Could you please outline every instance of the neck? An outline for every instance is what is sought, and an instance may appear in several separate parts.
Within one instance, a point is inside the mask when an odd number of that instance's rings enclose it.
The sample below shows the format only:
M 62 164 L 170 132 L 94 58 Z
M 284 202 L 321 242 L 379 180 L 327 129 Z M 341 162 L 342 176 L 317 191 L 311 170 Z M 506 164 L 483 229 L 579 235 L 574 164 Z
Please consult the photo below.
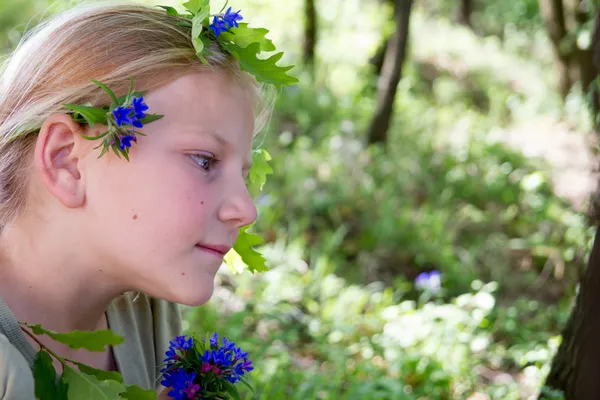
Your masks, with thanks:
M 105 324 L 105 311 L 111 301 L 126 289 L 118 285 L 118 280 L 108 275 L 103 269 L 100 259 L 90 252 L 86 255 L 81 247 L 76 246 L 77 241 L 70 241 L 73 245 L 69 252 L 61 252 L 57 249 L 64 249 L 70 238 L 55 231 L 52 235 L 44 235 L 43 228 L 35 233 L 33 238 L 30 232 L 36 231 L 8 225 L 2 233 L 0 244 L 3 250 L 3 259 L 0 263 L 0 295 L 15 315 L 18 320 L 33 324 L 40 324 L 46 328 L 60 332 L 75 330 L 97 330 Z

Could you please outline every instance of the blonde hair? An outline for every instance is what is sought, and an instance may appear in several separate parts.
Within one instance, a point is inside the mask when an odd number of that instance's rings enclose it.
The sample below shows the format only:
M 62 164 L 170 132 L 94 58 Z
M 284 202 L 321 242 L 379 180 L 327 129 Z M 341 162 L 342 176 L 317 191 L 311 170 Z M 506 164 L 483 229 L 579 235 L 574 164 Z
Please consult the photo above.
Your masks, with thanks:
M 19 212 L 24 203 L 27 182 L 25 177 L 31 161 L 30 155 L 35 144 L 37 130 L 46 118 L 53 113 L 65 111 L 62 105 L 67 103 L 78 104 L 108 105 L 111 99 L 91 81 L 102 81 L 117 93 L 126 93 L 131 76 L 146 89 L 160 86 L 194 69 L 203 70 L 210 69 L 229 74 L 234 80 L 250 89 L 255 103 L 255 133 L 262 129 L 271 115 L 275 93 L 272 87 L 260 84 L 248 74 L 242 73 L 235 59 L 221 51 L 215 44 L 211 47 L 212 55 L 207 57 L 210 67 L 205 66 L 197 57 L 191 39 L 191 29 L 177 25 L 179 18 L 167 15 L 163 10 L 130 3 L 118 4 L 94 1 L 81 3 L 72 8 L 45 21 L 26 34 L 16 49 L 5 61 L 0 72 L 0 227 Z M 142 89 L 136 84 L 137 91 Z

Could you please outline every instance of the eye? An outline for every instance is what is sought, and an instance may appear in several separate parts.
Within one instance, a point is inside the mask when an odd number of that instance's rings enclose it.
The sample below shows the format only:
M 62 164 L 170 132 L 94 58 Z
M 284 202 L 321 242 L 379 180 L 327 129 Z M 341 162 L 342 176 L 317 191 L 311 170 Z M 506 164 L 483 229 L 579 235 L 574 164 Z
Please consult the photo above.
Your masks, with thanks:
M 218 161 L 213 155 L 207 154 L 191 154 L 189 155 L 199 166 L 199 167 L 208 172 L 209 171 L 218 163 Z

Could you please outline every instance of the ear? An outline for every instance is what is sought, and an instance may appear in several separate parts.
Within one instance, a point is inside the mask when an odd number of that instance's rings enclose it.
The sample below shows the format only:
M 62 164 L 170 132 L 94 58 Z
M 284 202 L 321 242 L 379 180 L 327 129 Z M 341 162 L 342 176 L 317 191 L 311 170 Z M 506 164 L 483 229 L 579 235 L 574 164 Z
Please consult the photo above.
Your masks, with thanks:
M 73 121 L 71 117 L 65 114 L 53 114 L 45 120 L 39 133 L 35 148 L 34 159 L 36 168 L 47 190 L 65 206 L 71 208 L 76 208 L 84 205 L 85 195 L 85 189 L 80 171 L 81 166 L 77 152 L 79 146 L 82 129 L 80 125 Z

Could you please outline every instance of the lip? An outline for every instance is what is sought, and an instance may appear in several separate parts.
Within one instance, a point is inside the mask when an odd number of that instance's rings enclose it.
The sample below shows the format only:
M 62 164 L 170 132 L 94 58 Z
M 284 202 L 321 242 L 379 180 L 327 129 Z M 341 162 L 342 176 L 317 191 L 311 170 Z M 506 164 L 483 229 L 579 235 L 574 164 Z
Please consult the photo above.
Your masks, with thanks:
M 206 244 L 199 243 L 195 246 L 203 250 L 208 251 L 215 253 L 216 253 L 221 256 L 223 256 L 228 253 L 231 249 L 231 247 L 229 246 L 220 245 Z

